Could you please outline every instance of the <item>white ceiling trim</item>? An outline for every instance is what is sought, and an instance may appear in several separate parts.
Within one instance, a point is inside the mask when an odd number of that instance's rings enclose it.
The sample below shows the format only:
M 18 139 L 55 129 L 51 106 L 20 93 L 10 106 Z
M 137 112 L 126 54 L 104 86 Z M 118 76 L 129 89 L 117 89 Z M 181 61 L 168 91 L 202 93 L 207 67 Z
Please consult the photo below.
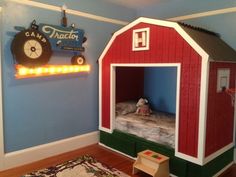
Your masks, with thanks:
M 197 13 L 181 16 L 174 17 L 166 19 L 166 20 L 173 21 L 178 21 L 187 20 L 204 17 L 217 15 L 229 13 L 235 13 L 236 11 L 236 7 L 230 7 L 232 8 L 227 8 L 209 11 Z M 91 19 L 104 22 L 116 24 L 121 25 L 126 25 L 130 22 L 105 17 L 92 14 L 75 10 L 69 9 L 65 10 L 68 14 L 75 15 Z M 61 7 L 38 2 L 33 1 L 29 0 L 10 0 L 17 3 L 45 9 L 57 11 L 61 12 Z M 1 6 L 0 8 L 0 12 L 2 10 Z
M 91 19 L 98 21 L 106 22 L 121 25 L 126 25 L 130 22 L 114 19 L 105 17 L 92 14 L 75 10 L 70 9 L 66 9 L 66 13 L 68 14 L 75 15 Z M 27 0 L 10 0 L 13 2 L 30 6 L 46 9 L 50 10 L 57 11 L 61 12 L 62 11 L 62 7 L 51 5 L 46 4 L 33 1 Z
M 236 7 L 230 7 L 232 8 L 227 8 L 215 10 L 204 12 L 192 14 L 183 16 L 175 17 L 167 19 L 167 20 L 174 21 L 188 20 L 191 19 L 204 17 L 217 15 L 229 13 L 235 13 L 236 11 Z

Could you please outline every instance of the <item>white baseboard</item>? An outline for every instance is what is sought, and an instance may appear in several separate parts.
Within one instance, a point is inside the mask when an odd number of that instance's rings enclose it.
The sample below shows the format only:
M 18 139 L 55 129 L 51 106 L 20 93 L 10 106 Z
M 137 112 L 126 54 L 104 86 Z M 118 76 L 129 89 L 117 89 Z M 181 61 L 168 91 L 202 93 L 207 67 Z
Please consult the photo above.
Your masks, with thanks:
M 47 158 L 53 156 L 67 152 L 71 151 L 93 144 L 98 143 L 99 139 L 99 131 L 94 131 L 96 132 L 93 132 L 65 139 L 50 143 L 37 146 L 5 154 L 4 156 L 3 165 L 3 169 L 0 169 L 0 170 L 4 170 L 30 163 Z

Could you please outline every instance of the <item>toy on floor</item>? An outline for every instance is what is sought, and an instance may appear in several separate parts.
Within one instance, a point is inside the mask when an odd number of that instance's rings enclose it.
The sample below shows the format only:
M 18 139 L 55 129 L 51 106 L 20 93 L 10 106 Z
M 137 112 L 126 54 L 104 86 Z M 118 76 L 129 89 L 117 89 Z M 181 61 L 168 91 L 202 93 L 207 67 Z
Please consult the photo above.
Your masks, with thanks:
M 140 98 L 136 105 L 137 107 L 136 114 L 144 116 L 149 116 L 152 112 L 148 103 L 148 100 L 143 98 Z
M 169 177 L 169 157 L 163 155 L 150 150 L 144 150 L 146 151 L 139 152 L 138 155 L 137 159 L 133 165 L 133 174 L 136 174 L 138 171 L 142 171 L 152 176 L 153 177 Z

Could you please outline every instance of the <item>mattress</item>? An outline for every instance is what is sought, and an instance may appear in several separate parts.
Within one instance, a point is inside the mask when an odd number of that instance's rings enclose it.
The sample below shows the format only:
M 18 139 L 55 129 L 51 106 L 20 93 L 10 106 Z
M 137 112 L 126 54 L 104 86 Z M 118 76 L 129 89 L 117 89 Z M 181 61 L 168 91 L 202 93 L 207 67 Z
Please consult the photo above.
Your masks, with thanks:
M 172 148 L 175 148 L 175 115 L 165 113 L 161 112 L 154 112 L 149 116 L 144 116 L 138 115 L 134 113 L 130 113 L 122 115 L 123 114 L 116 115 L 115 124 L 115 129 L 138 136 L 151 141 L 168 146 Z

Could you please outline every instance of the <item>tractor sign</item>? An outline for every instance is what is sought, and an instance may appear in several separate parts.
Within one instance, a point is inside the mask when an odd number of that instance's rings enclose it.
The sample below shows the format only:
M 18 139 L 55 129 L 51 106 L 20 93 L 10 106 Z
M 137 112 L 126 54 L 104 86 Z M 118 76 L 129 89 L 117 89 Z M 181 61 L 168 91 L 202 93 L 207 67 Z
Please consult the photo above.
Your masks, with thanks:
M 16 27 L 14 28 L 21 31 L 16 34 L 11 44 L 11 49 L 13 56 L 17 63 L 23 65 L 27 67 L 35 67 L 47 64 L 49 61 L 53 51 L 62 51 L 71 52 L 73 55 L 71 59 L 71 63 L 80 65 L 85 64 L 85 57 L 81 54 L 84 50 L 84 47 L 81 45 L 86 41 L 86 37 L 84 37 L 84 31 L 75 27 L 73 23 L 70 27 L 63 26 L 59 26 L 46 24 L 41 23 L 37 25 L 35 19 L 27 30 L 23 27 Z

